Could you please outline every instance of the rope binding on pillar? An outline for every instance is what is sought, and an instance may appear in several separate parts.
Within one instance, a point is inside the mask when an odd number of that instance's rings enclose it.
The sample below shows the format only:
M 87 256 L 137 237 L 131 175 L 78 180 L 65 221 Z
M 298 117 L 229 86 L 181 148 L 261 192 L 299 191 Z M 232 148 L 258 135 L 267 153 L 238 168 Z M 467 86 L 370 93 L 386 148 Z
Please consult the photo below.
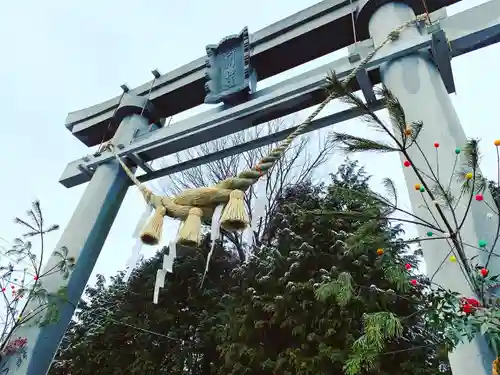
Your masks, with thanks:
M 114 155 L 126 173 L 142 194 L 146 202 L 154 207 L 154 213 L 143 229 L 140 238 L 145 245 L 155 245 L 160 243 L 164 216 L 178 219 L 182 221 L 177 240 L 180 245 L 195 247 L 199 246 L 201 241 L 201 222 L 210 222 L 216 207 L 224 203 L 225 206 L 220 219 L 220 225 L 226 230 L 231 232 L 242 231 L 249 225 L 249 216 L 245 209 L 244 200 L 244 193 L 262 177 L 266 175 L 277 161 L 281 158 L 294 140 L 303 133 L 311 122 L 335 96 L 334 92 L 329 94 L 321 104 L 294 131 L 255 166 L 242 172 L 237 176 L 226 179 L 211 187 L 205 187 L 189 189 L 174 197 L 156 195 L 136 178 L 132 172 L 118 155 L 115 145 L 108 143 L 107 147 Z M 342 81 L 346 86 L 356 75 L 375 55 L 386 44 L 397 39 L 402 31 L 407 28 L 427 20 L 427 15 L 420 15 L 414 19 L 406 22 L 391 32 L 380 45 L 367 55 L 351 73 Z

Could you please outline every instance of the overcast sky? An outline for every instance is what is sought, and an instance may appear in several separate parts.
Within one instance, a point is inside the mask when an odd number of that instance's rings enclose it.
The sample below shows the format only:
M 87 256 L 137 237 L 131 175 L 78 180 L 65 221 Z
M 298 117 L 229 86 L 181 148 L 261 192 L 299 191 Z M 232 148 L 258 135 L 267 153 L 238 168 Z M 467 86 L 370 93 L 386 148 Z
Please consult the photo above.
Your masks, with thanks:
M 0 45 L 3 52 L 0 61 L 0 106 L 2 115 L 0 144 L 2 181 L 0 185 L 1 206 L 0 213 L 0 236 L 10 240 L 20 233 L 12 222 L 13 216 L 22 214 L 35 198 L 41 199 L 47 219 L 64 227 L 73 213 L 85 185 L 67 189 L 57 182 L 67 163 L 90 153 L 64 126 L 66 113 L 93 105 L 120 94 L 120 85 L 126 82 L 132 88 L 151 79 L 150 71 L 155 68 L 165 73 L 205 54 L 205 45 L 216 43 L 224 36 L 238 32 L 246 25 L 251 33 L 313 4 L 316 0 L 273 1 L 259 0 L 238 3 L 233 0 L 148 1 L 110 0 L 44 0 L 2 1 L 0 8 Z M 494 175 L 496 162 L 491 142 L 500 135 L 497 110 L 498 100 L 500 47 L 496 45 L 454 59 L 453 63 L 457 92 L 452 98 L 467 135 L 484 139 L 483 152 L 485 156 L 482 168 L 487 175 Z M 99 259 L 94 272 L 112 276 L 118 269 L 124 268 L 134 242 L 131 234 L 143 209 L 141 198 L 134 188 L 128 194 Z M 377 182 L 388 174 L 397 180 L 405 205 L 409 207 L 399 160 L 396 155 L 373 156 L 360 158 Z M 259 84 L 259 88 L 275 83 L 342 56 L 347 52 L 342 50 Z M 359 119 L 336 126 L 336 130 L 360 133 L 366 131 Z M 449 15 L 487 1 L 482 0 L 466 0 L 448 9 Z M 324 167 L 333 172 L 344 156 L 336 156 Z M 54 246 L 58 238 L 57 234 L 50 236 L 49 246 Z M 335 112 L 339 107 L 333 104 L 324 114 Z

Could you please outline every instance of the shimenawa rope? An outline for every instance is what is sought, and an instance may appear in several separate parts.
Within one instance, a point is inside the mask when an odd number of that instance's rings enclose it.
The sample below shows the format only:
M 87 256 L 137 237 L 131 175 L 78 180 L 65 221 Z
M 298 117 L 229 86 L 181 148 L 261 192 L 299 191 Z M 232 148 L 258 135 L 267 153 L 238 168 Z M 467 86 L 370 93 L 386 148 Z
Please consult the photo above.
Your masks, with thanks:
M 200 244 L 201 221 L 209 222 L 216 207 L 221 204 L 226 204 L 221 219 L 221 226 L 228 231 L 237 231 L 245 229 L 249 224 L 249 219 L 243 202 L 244 192 L 261 177 L 266 174 L 283 155 L 295 138 L 302 134 L 311 122 L 336 95 L 331 92 L 325 99 L 293 132 L 255 166 L 248 170 L 241 172 L 238 176 L 226 179 L 211 187 L 205 187 L 189 189 L 174 197 L 161 196 L 153 194 L 147 187 L 140 183 L 128 167 L 117 154 L 113 144 L 109 142 L 108 147 L 132 181 L 138 187 L 147 203 L 155 207 L 155 213 L 143 230 L 141 236 L 143 243 L 151 245 L 157 244 L 160 240 L 164 216 L 180 219 L 183 223 L 178 234 L 178 243 L 190 246 L 196 246 Z M 394 30 L 371 52 L 358 65 L 343 81 L 344 85 L 348 84 L 356 75 L 374 56 L 381 48 L 391 41 L 396 40 L 404 29 L 424 21 L 428 18 L 425 14 L 406 22 Z

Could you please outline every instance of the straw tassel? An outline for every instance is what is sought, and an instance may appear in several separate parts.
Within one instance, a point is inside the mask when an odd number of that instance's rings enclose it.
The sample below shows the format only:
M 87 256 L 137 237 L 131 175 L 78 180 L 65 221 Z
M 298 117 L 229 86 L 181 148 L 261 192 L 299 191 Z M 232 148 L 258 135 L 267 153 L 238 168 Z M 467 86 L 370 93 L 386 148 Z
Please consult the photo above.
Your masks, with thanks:
M 178 243 L 185 246 L 196 247 L 200 245 L 201 241 L 201 217 L 203 216 L 203 212 L 200 208 L 196 207 L 192 207 L 189 211 L 188 215 L 186 219 L 183 223 L 178 234 Z
M 231 232 L 243 230 L 249 225 L 249 218 L 245 208 L 244 197 L 244 192 L 240 190 L 233 190 L 230 194 L 228 202 L 223 212 L 221 219 L 221 226 L 225 229 Z
M 158 205 L 155 209 L 154 213 L 150 220 L 144 228 L 140 236 L 142 242 L 147 245 L 157 245 L 160 241 L 162 233 L 163 227 L 163 222 L 166 211 L 165 207 L 162 205 Z
M 495 359 L 492 364 L 492 375 L 499 375 L 500 363 L 500 357 L 499 357 Z

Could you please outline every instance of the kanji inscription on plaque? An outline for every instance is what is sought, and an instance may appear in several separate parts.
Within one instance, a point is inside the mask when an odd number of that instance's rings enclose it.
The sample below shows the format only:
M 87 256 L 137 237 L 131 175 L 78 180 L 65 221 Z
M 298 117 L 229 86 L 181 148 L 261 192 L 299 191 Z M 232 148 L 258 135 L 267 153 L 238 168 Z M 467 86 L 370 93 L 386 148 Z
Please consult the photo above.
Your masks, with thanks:
M 207 81 L 205 85 L 206 92 L 205 103 L 214 104 L 222 102 L 232 104 L 245 100 L 254 89 L 255 83 L 255 75 L 250 65 L 250 54 L 248 28 L 244 28 L 240 34 L 227 37 L 222 40 L 219 44 L 207 46 L 206 75 Z

